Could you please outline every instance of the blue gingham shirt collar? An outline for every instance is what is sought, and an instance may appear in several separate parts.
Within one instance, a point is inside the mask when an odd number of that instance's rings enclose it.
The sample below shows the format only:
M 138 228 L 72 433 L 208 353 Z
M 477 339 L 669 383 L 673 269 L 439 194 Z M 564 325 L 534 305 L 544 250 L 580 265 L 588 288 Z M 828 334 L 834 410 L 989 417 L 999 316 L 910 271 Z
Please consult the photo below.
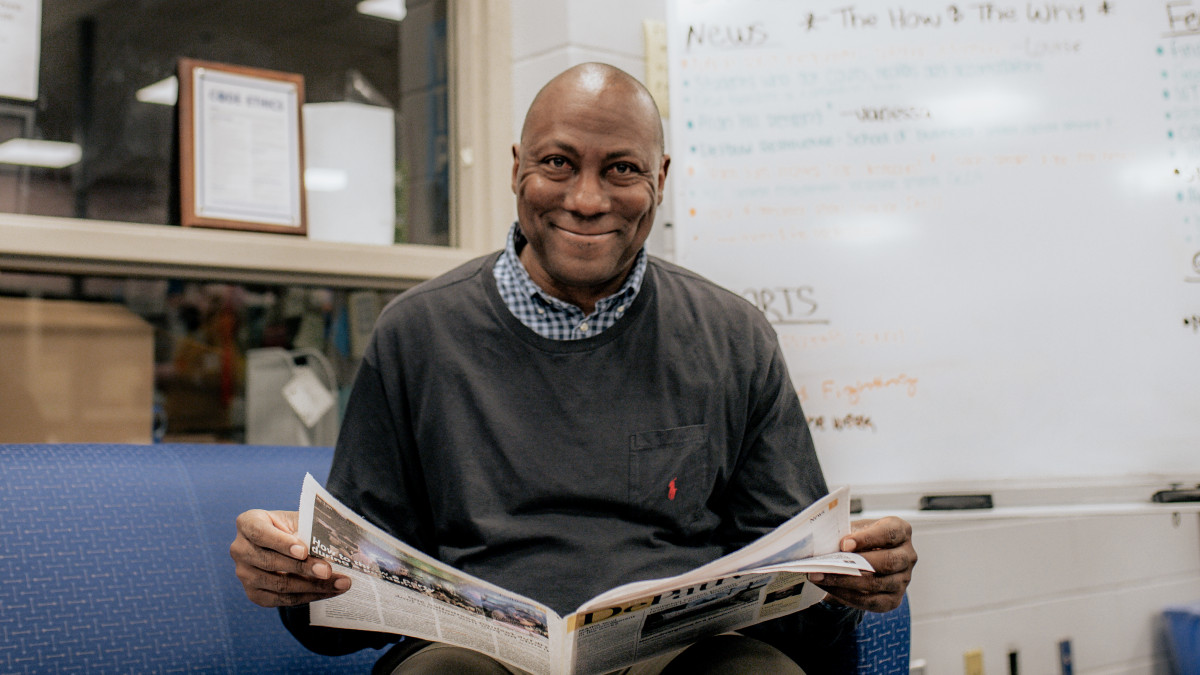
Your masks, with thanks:
M 597 335 L 614 325 L 624 314 L 638 294 L 647 266 L 647 256 L 644 249 L 639 251 L 630 274 L 617 292 L 598 301 L 592 314 L 586 316 L 579 307 L 550 296 L 533 282 L 518 255 L 526 240 L 515 222 L 510 230 L 505 249 L 495 263 L 493 272 L 499 292 L 505 304 L 517 319 L 541 336 L 557 340 L 577 340 Z

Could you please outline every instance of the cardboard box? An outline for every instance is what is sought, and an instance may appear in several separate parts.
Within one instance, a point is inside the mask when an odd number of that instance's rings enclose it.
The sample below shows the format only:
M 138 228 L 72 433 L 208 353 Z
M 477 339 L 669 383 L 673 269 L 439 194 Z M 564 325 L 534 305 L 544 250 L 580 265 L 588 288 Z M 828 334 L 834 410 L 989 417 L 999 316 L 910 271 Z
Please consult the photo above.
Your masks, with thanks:
M 122 305 L 34 299 L 0 298 L 0 442 L 88 442 L 151 443 L 154 375 L 153 328 Z

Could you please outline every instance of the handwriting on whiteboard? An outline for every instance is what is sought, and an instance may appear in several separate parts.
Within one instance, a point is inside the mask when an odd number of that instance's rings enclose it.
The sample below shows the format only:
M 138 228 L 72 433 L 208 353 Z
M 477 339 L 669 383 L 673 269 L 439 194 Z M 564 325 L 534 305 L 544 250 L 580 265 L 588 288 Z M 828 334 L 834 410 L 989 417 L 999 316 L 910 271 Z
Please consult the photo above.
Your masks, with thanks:
M 886 15 L 860 10 L 853 6 L 839 8 L 822 17 L 811 11 L 805 21 L 808 30 L 817 30 L 823 22 L 830 22 L 844 29 L 865 29 L 883 26 L 901 30 L 910 30 L 922 28 L 938 28 L 973 20 L 985 25 L 1001 25 L 1025 22 L 1032 24 L 1055 24 L 1084 23 L 1089 13 L 1085 5 L 1077 3 L 1029 2 L 1022 7 L 990 2 L 981 2 L 965 5 L 949 4 L 943 12 L 923 12 L 897 7 L 888 9 Z M 1113 6 L 1108 2 L 1101 2 L 1096 6 L 1100 15 L 1108 14 Z
M 742 290 L 742 295 L 762 311 L 769 321 L 774 324 L 827 324 L 828 320 L 815 316 L 819 307 L 814 290 L 811 286 L 778 286 L 776 287 L 750 288 Z
M 1200 34 L 1200 12 L 1191 7 L 1191 1 L 1185 0 L 1181 1 L 1167 2 L 1165 6 L 1167 18 L 1167 31 L 1163 37 L 1179 37 Z
M 1087 2 L 1028 2 L 1021 4 L 998 2 L 978 2 L 945 5 L 941 10 L 917 10 L 900 6 L 889 7 L 884 13 L 850 5 L 844 5 L 825 11 L 809 11 L 802 14 L 799 29 L 806 33 L 834 30 L 862 32 L 886 29 L 904 32 L 924 30 L 950 30 L 959 25 L 981 25 L 995 27 L 1022 25 L 1080 25 L 1090 20 L 1113 15 L 1113 3 L 1108 0 Z M 773 34 L 786 33 L 794 27 L 769 27 L 762 22 L 744 22 L 733 24 L 701 23 L 687 26 L 685 48 L 688 52 L 704 50 L 748 50 L 765 46 L 771 42 Z M 1166 35 L 1170 37 L 1200 33 L 1200 13 L 1190 8 L 1190 1 L 1167 2 Z M 1077 51 L 1077 46 L 1067 45 L 1054 46 L 1050 51 Z
M 812 400 L 837 401 L 858 405 L 868 394 L 895 392 L 908 398 L 915 398 L 918 393 L 919 378 L 904 373 L 893 376 L 875 376 L 868 380 L 841 381 L 831 378 L 822 380 L 816 388 L 820 399 L 815 399 L 807 384 L 801 385 L 797 390 L 802 403 Z
M 897 347 L 908 343 L 908 338 L 904 329 L 858 330 L 849 333 L 837 328 L 830 328 L 822 332 L 812 332 L 807 330 L 802 332 L 785 332 L 779 335 L 780 344 L 786 350 L 813 350 L 832 347 L 845 347 L 849 345 L 876 347 Z
M 876 428 L 872 419 L 869 415 L 855 414 L 847 414 L 843 416 L 831 416 L 821 415 L 806 417 L 810 430 L 817 432 L 834 431 L 862 430 L 875 432 Z
M 909 121 L 925 119 L 930 119 L 934 116 L 929 108 L 921 106 L 864 106 L 854 110 L 841 111 L 841 116 L 846 117 L 854 117 L 861 122 L 886 122 Z
M 763 45 L 768 41 L 769 36 L 761 22 L 737 25 L 701 24 L 688 26 L 686 44 L 688 50 L 697 47 L 708 47 L 722 49 L 754 47 Z
M 802 333 L 792 332 L 784 332 L 779 335 L 780 344 L 786 350 L 810 350 L 835 347 L 841 347 L 847 344 L 847 336 L 840 330 L 833 328 L 816 334 L 806 330 Z

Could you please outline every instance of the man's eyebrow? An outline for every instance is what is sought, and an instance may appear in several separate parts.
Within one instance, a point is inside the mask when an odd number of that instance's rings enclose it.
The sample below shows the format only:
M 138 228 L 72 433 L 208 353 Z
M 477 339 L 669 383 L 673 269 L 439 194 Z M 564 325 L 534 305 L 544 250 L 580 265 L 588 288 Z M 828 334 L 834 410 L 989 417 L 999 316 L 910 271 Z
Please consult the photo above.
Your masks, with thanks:
M 574 146 L 567 142 L 556 140 L 551 140 L 542 145 L 535 148 L 540 154 L 544 154 L 555 151 L 570 155 L 577 156 L 580 154 L 578 149 Z
M 623 150 L 610 152 L 606 154 L 604 159 L 606 163 L 618 160 L 625 161 L 632 164 L 636 164 L 640 166 L 643 162 L 642 158 L 633 149 Z
M 640 166 L 645 163 L 644 160 L 634 148 L 630 147 L 607 152 L 603 157 L 602 163 L 606 164 L 616 161 L 624 161 Z M 560 140 L 550 140 L 543 146 L 539 146 L 535 148 L 538 155 L 545 155 L 552 152 L 558 152 L 578 158 L 581 154 L 579 149 L 569 142 Z

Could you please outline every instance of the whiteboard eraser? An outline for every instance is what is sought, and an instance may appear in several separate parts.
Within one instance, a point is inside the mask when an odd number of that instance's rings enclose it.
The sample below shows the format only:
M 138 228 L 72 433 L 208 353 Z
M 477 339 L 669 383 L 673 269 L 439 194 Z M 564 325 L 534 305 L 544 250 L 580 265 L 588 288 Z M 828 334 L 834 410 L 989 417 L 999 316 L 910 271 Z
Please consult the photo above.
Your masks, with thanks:
M 919 510 L 953 510 L 976 509 L 989 509 L 994 507 L 991 494 L 959 494 L 957 495 L 928 495 L 920 497 Z
M 1153 502 L 1164 503 L 1191 502 L 1200 502 L 1200 486 L 1193 488 L 1174 488 L 1155 492 L 1152 497 Z

